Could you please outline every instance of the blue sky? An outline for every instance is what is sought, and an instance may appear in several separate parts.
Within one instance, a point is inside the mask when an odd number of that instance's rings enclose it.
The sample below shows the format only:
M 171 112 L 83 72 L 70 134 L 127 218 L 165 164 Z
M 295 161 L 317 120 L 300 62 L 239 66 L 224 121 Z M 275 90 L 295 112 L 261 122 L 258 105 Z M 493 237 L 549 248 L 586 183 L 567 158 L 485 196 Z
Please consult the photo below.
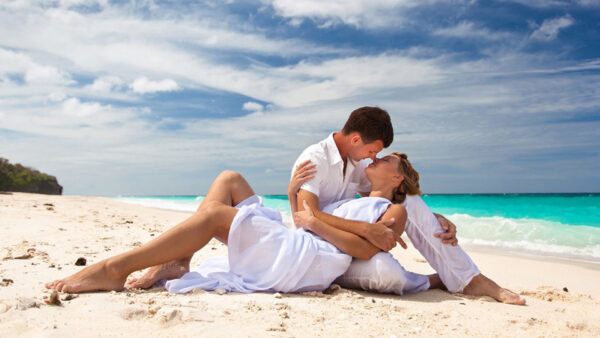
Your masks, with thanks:
M 396 135 L 390 151 L 405 151 L 421 174 L 425 193 L 530 192 L 600 192 L 600 0 L 520 0 L 488 1 L 398 0 L 304 0 L 212 1 L 0 0 L 0 156 L 56 175 L 68 195 L 204 194 L 219 171 L 230 168 L 242 172 L 260 194 L 284 193 L 292 164 L 302 149 L 341 128 L 351 110 L 366 105 L 378 105 L 391 113 Z

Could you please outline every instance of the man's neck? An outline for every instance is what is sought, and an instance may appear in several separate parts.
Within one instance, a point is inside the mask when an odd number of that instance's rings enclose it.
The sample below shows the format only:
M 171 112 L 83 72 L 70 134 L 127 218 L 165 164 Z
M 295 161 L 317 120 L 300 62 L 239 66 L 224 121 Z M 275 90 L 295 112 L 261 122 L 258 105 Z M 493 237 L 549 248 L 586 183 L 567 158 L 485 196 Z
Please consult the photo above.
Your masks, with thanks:
M 346 136 L 341 132 L 336 132 L 338 133 L 334 133 L 333 137 L 338 151 L 343 161 L 345 168 L 346 162 L 347 164 L 348 150 L 348 140 Z

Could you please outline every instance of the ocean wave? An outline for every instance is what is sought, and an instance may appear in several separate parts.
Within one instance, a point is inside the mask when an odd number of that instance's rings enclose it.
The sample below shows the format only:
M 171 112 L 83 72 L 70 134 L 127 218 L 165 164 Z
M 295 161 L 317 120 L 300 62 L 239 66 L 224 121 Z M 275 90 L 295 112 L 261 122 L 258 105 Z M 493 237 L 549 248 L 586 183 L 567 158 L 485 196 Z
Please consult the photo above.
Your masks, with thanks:
M 572 225 L 551 221 L 527 218 L 513 219 L 496 216 L 488 217 L 476 217 L 465 214 L 453 214 L 446 216 L 457 225 L 459 238 L 462 243 L 490 246 L 501 248 L 515 249 L 546 254 L 553 254 L 572 257 L 600 259 L 600 229 L 596 227 Z

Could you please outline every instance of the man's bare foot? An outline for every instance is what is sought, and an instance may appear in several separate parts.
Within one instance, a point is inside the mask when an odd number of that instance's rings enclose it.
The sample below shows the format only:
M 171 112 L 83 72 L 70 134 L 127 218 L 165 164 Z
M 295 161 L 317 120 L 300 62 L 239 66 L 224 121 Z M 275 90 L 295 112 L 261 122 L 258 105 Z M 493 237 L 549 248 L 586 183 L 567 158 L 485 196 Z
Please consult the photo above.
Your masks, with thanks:
M 127 288 L 151 288 L 157 281 L 174 279 L 179 278 L 189 271 L 189 267 L 190 259 L 185 259 L 183 260 L 174 260 L 167 263 L 149 268 L 143 276 L 138 279 L 132 279 L 126 282 Z
M 482 274 L 478 274 L 472 280 L 463 291 L 464 294 L 475 296 L 489 296 L 497 300 L 497 301 L 509 304 L 521 305 L 525 305 L 526 300 L 515 293 L 509 290 L 500 287 L 494 282 Z
M 118 273 L 115 269 L 111 267 L 107 260 L 104 260 L 88 267 L 64 279 L 58 280 L 45 284 L 46 288 L 62 292 L 77 293 L 91 291 L 118 291 L 122 290 L 127 276 L 124 276 Z

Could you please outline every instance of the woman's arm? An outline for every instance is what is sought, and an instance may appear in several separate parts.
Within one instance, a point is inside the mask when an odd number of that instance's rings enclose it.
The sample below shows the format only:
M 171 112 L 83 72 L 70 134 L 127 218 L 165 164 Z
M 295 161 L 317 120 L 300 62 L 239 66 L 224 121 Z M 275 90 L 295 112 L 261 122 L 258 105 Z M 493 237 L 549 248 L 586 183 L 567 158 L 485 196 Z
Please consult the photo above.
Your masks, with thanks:
M 300 218 L 297 224 L 304 224 L 304 228 L 315 233 L 335 246 L 341 251 L 347 254 L 360 259 L 367 260 L 381 250 L 370 243 L 370 242 L 355 234 L 338 229 L 315 217 L 308 205 L 304 205 L 305 211 L 293 214 L 295 219 Z M 380 220 L 389 220 L 394 219 L 393 224 L 389 227 L 394 231 L 397 241 L 406 249 L 406 245 L 400 237 L 404 229 L 406 218 L 406 211 L 401 205 L 391 205 L 382 216 Z

